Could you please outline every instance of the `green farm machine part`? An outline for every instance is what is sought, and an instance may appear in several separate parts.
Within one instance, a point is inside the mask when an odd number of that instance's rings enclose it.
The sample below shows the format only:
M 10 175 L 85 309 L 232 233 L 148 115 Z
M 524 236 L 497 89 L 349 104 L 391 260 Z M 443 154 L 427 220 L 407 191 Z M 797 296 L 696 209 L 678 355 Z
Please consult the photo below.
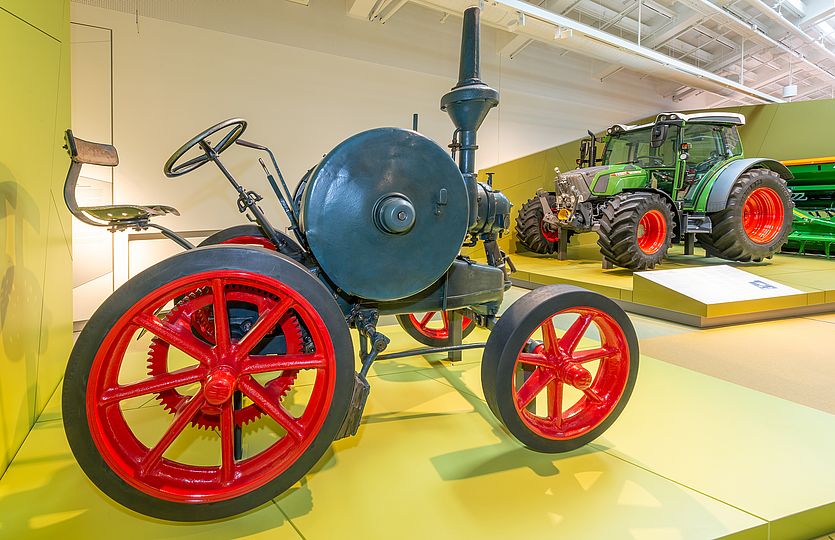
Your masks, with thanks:
M 822 158 L 783 161 L 795 178 L 788 184 L 792 191 L 792 198 L 795 203 L 793 229 L 783 250 L 801 253 L 822 253 L 828 258 L 834 254 L 832 247 L 835 242 L 835 156 Z
M 696 114 L 662 113 L 652 123 L 636 126 L 619 124 L 607 129 L 601 158 L 597 156 L 597 138 L 590 132 L 590 137 L 582 142 L 578 169 L 563 173 L 557 170 L 554 192 L 540 191 L 519 210 L 516 227 L 518 241 L 534 252 L 564 254 L 569 233 L 596 231 L 605 266 L 618 266 L 634 270 L 650 269 L 661 262 L 673 242 L 685 242 L 685 253 L 692 254 L 696 241 L 712 256 L 738 261 L 762 261 L 781 249 L 790 232 L 793 206 L 787 183 L 793 175 L 781 162 L 765 158 L 745 158 L 737 129 L 746 120 L 741 114 L 709 112 Z

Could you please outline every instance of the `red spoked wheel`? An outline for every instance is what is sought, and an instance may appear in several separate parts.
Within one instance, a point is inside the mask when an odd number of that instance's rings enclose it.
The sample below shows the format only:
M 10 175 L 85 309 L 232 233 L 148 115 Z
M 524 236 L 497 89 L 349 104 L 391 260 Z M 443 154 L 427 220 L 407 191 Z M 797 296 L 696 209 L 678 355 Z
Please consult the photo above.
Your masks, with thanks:
M 292 485 L 312 467 L 333 439 L 347 411 L 352 388 L 353 352 L 344 318 L 325 288 L 311 275 L 279 255 L 251 248 L 215 248 L 184 253 L 149 268 L 111 296 L 91 319 L 74 348 L 67 371 L 64 395 L 64 421 L 71 447 L 85 472 L 102 491 L 129 508 L 155 517 L 187 521 L 217 519 L 258 506 Z M 152 343 L 157 359 L 146 376 L 137 370 L 135 348 L 146 347 L 142 335 Z M 137 405 L 155 397 L 162 401 L 163 407 Z M 211 428 L 216 436 L 199 435 L 195 427 Z
M 570 286 L 548 286 L 536 290 L 521 298 L 506 311 L 490 334 L 482 362 L 482 384 L 488 405 L 513 436 L 532 449 L 544 452 L 565 452 L 587 444 L 607 429 L 620 413 L 628 400 L 637 377 L 638 359 L 637 337 L 627 316 L 614 302 L 598 294 Z
M 783 230 L 783 225 L 785 210 L 781 197 L 775 190 L 769 187 L 760 187 L 755 189 L 749 194 L 744 203 L 742 219 L 744 231 L 751 240 L 758 244 L 768 244 L 777 238 Z
M 637 242 L 640 249 L 646 254 L 651 255 L 659 252 L 665 245 L 669 236 L 667 228 L 667 218 L 661 211 L 654 209 L 648 211 L 641 216 L 638 226 L 637 235 Z
M 398 315 L 397 319 L 400 325 L 409 335 L 422 344 L 439 347 L 451 344 L 449 330 L 449 317 L 447 311 L 432 311 L 430 312 Z M 475 320 L 462 315 L 462 336 L 467 337 L 476 327 Z

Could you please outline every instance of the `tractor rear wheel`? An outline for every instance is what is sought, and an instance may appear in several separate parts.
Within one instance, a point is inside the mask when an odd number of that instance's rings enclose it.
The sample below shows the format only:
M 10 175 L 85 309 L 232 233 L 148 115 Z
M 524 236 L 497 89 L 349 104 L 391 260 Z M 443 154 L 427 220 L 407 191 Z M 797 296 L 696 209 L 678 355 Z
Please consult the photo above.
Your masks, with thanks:
M 602 295 L 569 285 L 552 285 L 539 288 L 523 296 L 507 309 L 491 331 L 482 358 L 482 385 L 485 398 L 491 410 L 514 437 L 532 450 L 548 453 L 568 452 L 587 444 L 602 434 L 622 412 L 632 392 L 638 373 L 639 351 L 637 336 L 629 318 L 617 304 Z
M 433 347 L 440 347 L 452 345 L 449 338 L 449 322 L 446 310 L 438 312 L 431 312 L 397 315 L 397 320 L 401 327 L 415 340 L 425 345 Z M 462 320 L 462 337 L 466 338 L 476 327 L 476 320 L 463 315 Z M 440 317 L 436 317 L 439 313 Z
M 711 233 L 696 235 L 699 241 L 709 255 L 725 259 L 743 262 L 759 262 L 766 258 L 771 258 L 787 240 L 792 228 L 793 204 L 786 181 L 773 171 L 765 169 L 752 169 L 740 175 L 732 187 L 725 209 L 709 214 L 712 224 Z
M 559 232 L 552 232 L 544 226 L 543 220 L 544 212 L 539 197 L 536 196 L 529 200 L 519 209 L 516 219 L 516 225 L 515 229 L 518 241 L 531 251 L 542 254 L 552 254 L 558 249 Z M 547 193 L 546 198 L 550 207 L 554 209 L 556 205 L 556 196 L 551 193 Z M 567 230 L 562 233 L 568 234 Z
M 92 482 L 115 501 L 137 512 L 157 518 L 180 521 L 207 521 L 238 514 L 259 506 L 291 487 L 315 465 L 335 438 L 348 411 L 353 391 L 354 353 L 349 330 L 343 314 L 324 285 L 305 268 L 283 255 L 247 246 L 219 246 L 187 251 L 146 269 L 112 294 L 96 311 L 77 340 L 68 362 L 62 398 L 64 428 L 74 456 Z M 136 351 L 142 340 L 151 341 L 155 367 L 148 373 L 145 355 Z M 164 395 L 175 411 L 141 404 Z M 259 417 L 251 428 L 245 414 Z M 206 435 L 200 428 L 216 430 Z
M 622 193 L 612 197 L 601 212 L 598 243 L 603 257 L 618 266 L 632 270 L 641 270 L 650 269 L 661 262 L 671 245 L 674 224 L 671 210 L 663 198 L 659 195 L 648 193 Z

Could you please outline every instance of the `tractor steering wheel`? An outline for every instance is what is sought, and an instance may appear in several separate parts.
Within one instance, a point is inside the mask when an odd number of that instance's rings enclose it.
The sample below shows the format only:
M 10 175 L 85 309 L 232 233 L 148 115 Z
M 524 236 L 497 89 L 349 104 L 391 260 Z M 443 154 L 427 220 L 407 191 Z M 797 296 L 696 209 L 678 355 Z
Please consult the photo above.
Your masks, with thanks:
M 635 158 L 635 162 L 637 162 L 641 160 L 642 159 L 646 159 L 650 160 L 654 162 L 653 164 L 656 165 L 662 165 L 664 164 L 664 160 L 663 158 L 659 156 L 642 155 L 640 156 L 636 156 Z
M 191 139 L 174 152 L 164 165 L 164 174 L 170 178 L 177 177 L 195 170 L 212 159 L 212 155 L 218 155 L 231 146 L 243 133 L 247 126 L 247 122 L 240 118 L 232 118 L 219 123 L 203 131 Z M 180 164 L 176 164 L 187 152 L 197 145 L 201 147 L 203 153 Z M 231 128 L 216 145 L 212 145 L 207 138 L 227 128 Z

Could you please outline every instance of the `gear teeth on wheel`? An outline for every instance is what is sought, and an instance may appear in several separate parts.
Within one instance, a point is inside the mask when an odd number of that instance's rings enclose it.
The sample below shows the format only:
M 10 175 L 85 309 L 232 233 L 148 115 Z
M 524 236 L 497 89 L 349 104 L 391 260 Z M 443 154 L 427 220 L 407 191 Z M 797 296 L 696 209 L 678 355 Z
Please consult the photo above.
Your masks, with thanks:
M 149 348 L 147 362 L 147 375 L 158 376 L 168 372 L 167 365 L 169 344 L 157 337 L 153 337 Z M 265 384 L 266 388 L 276 400 L 280 401 L 287 396 L 298 375 L 298 370 L 287 370 Z M 295 350 L 301 351 L 304 347 L 303 329 L 296 315 L 292 315 L 281 324 L 288 350 L 291 342 L 296 344 Z M 180 299 L 164 317 L 164 321 L 173 321 L 182 316 L 189 304 L 197 299 L 211 294 L 211 289 L 205 287 L 194 291 Z M 160 402 L 165 411 L 174 414 L 190 396 L 181 394 L 174 389 L 157 393 L 154 399 Z M 245 426 L 261 417 L 265 413 L 259 408 L 252 404 L 246 405 L 235 414 L 236 425 Z M 206 326 L 197 328 L 204 338 L 213 338 L 214 329 L 202 307 L 195 310 L 189 322 L 194 328 L 194 323 L 203 322 Z M 189 425 L 204 430 L 219 428 L 219 419 L 214 415 L 200 412 Z M 241 293 L 255 292 L 263 297 L 265 293 L 242 285 L 232 285 L 226 290 Z M 194 317 L 199 313 L 205 315 L 205 320 L 195 321 Z

